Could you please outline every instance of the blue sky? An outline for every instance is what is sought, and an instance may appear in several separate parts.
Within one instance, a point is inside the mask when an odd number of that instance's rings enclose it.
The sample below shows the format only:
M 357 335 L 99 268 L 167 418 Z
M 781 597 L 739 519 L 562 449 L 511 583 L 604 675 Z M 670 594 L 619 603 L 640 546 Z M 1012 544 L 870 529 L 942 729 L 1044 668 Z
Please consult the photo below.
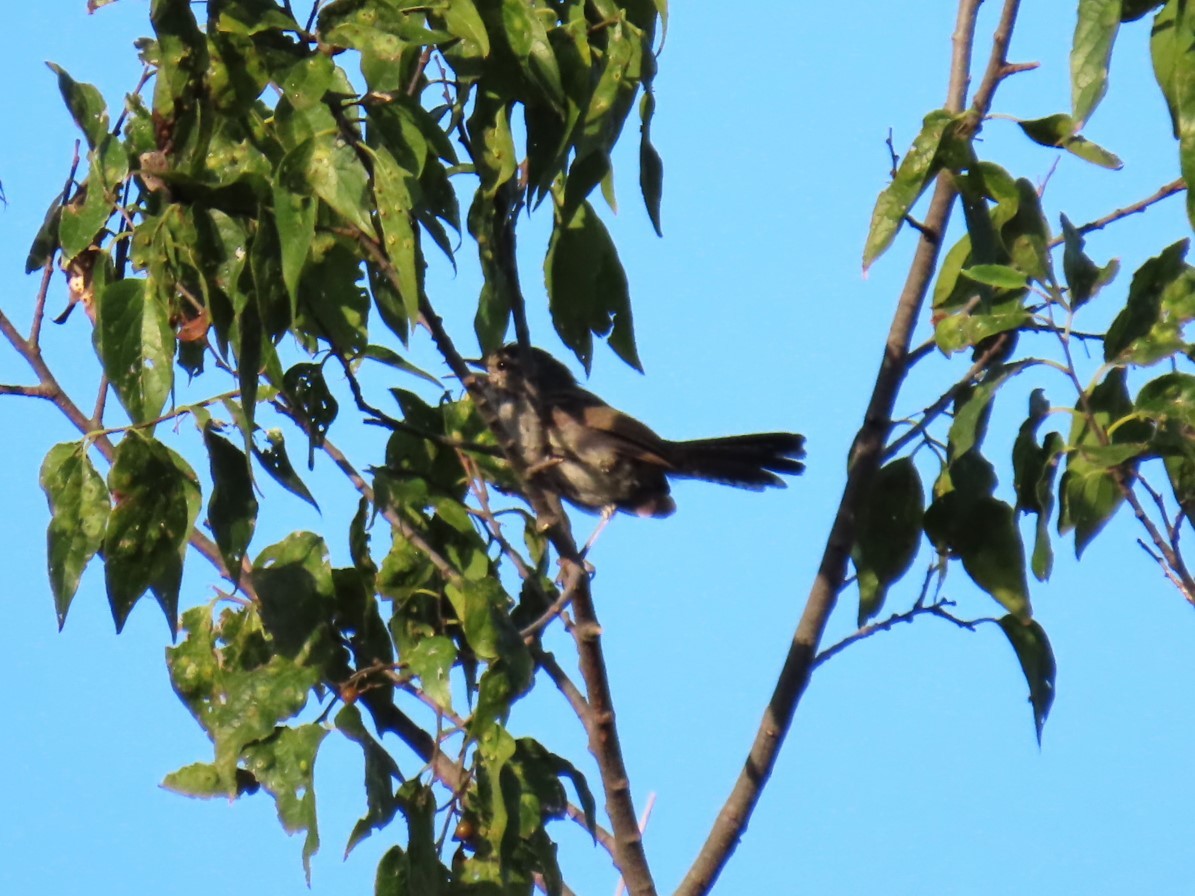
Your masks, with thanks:
M 864 279 L 859 261 L 873 201 L 888 177 L 887 130 L 901 150 L 944 95 L 954 4 L 833 4 L 761 4 L 751 16 L 721 2 L 675 3 L 659 78 L 655 140 L 666 162 L 662 241 L 653 235 L 638 198 L 634 145 L 615 159 L 620 214 L 603 212 L 628 270 L 644 377 L 599 348 L 591 388 L 672 438 L 794 428 L 809 437 L 809 472 L 786 490 L 759 495 L 690 482 L 676 486 L 677 515 L 665 521 L 617 518 L 597 545 L 595 592 L 637 805 L 657 794 L 646 842 L 660 892 L 670 891 L 686 870 L 742 763 L 804 601 L 843 482 L 846 451 L 860 422 L 912 242 L 906 233 Z M 1079 566 L 1063 542 L 1051 583 L 1033 587 L 1034 606 L 1059 659 L 1058 696 L 1038 749 L 1025 684 L 1007 641 L 990 625 L 973 634 L 927 619 L 855 645 L 816 672 L 763 801 L 716 892 L 931 893 L 1000 894 L 1023 888 L 1059 893 L 1188 892 L 1195 784 L 1190 769 L 1193 620 L 1189 609 L 1138 547 L 1131 519 L 1123 515 L 1095 540 Z M 46 449 L 77 436 L 47 403 L 0 399 L 7 508 L 1 519 L 10 609 L 0 664 L 10 713 L 0 732 L 7 787 L 0 827 L 0 890 L 11 893 L 303 893 L 300 842 L 282 833 L 268 799 L 192 802 L 157 787 L 168 771 L 209 756 L 208 742 L 170 690 L 162 660 L 168 636 L 159 613 L 146 603 L 115 638 L 98 568 L 87 573 L 64 632 L 58 634 L 44 569 L 45 504 L 35 478 Z M 88 17 L 84 0 L 45 0 L 8 9 L 10 40 L 0 70 L 10 88 L 0 96 L 0 176 L 9 204 L 0 214 L 0 303 L 24 329 L 38 283 L 22 273 L 28 243 L 68 169 L 74 132 L 44 60 L 56 61 L 116 102 L 140 74 L 131 40 L 147 30 L 145 0 L 123 0 Z M 1148 195 L 1179 173 L 1167 118 L 1147 63 L 1148 22 L 1125 27 L 1113 65 L 1112 90 L 1085 133 L 1125 159 L 1120 173 L 1062 158 L 1045 193 L 1047 211 L 1085 222 Z M 315 771 L 324 848 L 313 861 L 312 894 L 368 893 L 388 835 L 375 835 L 342 863 L 342 845 L 364 805 L 357 748 L 329 736 Z M 1070 109 L 1066 59 L 1074 4 L 1026 4 L 1010 58 L 1042 65 L 1003 86 L 994 109 L 1026 119 Z M 1121 257 L 1123 274 L 1091 310 L 1096 324 L 1111 319 L 1138 264 L 1189 231 L 1178 198 L 1088 239 L 1093 258 Z M 342 523 L 356 502 L 317 464 L 324 517 L 274 489 L 255 550 L 294 527 L 328 530 L 334 556 L 346 556 Z M 581 730 L 552 687 L 540 685 L 516 712 L 514 727 L 591 769 Z M 88 408 L 96 368 L 84 319 L 78 315 L 44 334 L 46 357 Z M 1038 183 L 1049 173 L 1056 153 L 1027 143 L 1010 121 L 988 124 L 979 152 Z M 581 895 L 613 893 L 617 876 L 579 830 L 560 824 L 566 881 Z M 431 296 L 467 349 L 478 274 L 467 260 L 457 276 L 435 269 Z M 1000 393 L 990 444 L 1009 497 L 1008 450 L 1031 386 L 1027 379 Z M 532 219 L 520 234 L 525 289 L 541 305 L 545 223 Z M 911 375 L 900 409 L 909 414 L 938 396 L 947 362 L 935 360 Z M 999 611 L 954 569 L 945 588 L 966 617 Z M 183 602 L 206 602 L 213 580 L 193 557 Z M 830 641 L 853 630 L 854 595 L 848 590 L 830 625 Z M 888 597 L 892 610 L 908 606 L 921 579 L 918 566 Z M 21 362 L 0 346 L 0 382 L 30 382 Z M 379 437 L 346 432 L 342 441 L 369 462 Z M 560 350 L 544 313 L 532 320 L 539 343 Z M 548 645 L 571 667 L 570 641 L 554 631 Z M 998 4 L 985 4 L 979 47 L 993 30 Z M 416 359 L 440 370 L 426 344 L 415 344 Z M 63 282 L 55 280 L 51 314 L 65 303 Z M 1062 403 L 1064 382 L 1043 384 Z M 195 448 L 185 424 L 178 444 Z

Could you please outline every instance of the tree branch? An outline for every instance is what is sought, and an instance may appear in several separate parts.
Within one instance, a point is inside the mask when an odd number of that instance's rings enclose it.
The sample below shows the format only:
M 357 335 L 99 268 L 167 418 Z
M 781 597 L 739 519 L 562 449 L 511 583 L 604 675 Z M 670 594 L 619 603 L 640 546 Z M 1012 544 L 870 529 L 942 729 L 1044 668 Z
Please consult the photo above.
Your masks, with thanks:
M 921 234 L 891 325 L 883 357 L 865 419 L 852 448 L 848 479 L 811 591 L 774 690 L 745 763 L 700 852 L 678 890 L 678 896 L 695 896 L 709 891 L 741 837 L 770 774 L 810 674 L 824 628 L 844 582 L 849 551 L 854 539 L 856 508 L 869 487 L 883 456 L 896 396 L 906 373 L 910 339 L 936 266 L 941 240 L 957 193 L 948 174 L 940 174 L 923 224 L 937 239 Z M 975 26 L 981 0 L 960 0 L 955 30 L 946 110 L 962 112 L 966 99 Z M 1006 0 L 993 40 L 988 66 L 972 105 L 977 129 L 1000 81 L 1006 74 L 1008 44 L 1019 7 L 1019 0 Z
M 534 482 L 479 383 L 462 358 L 426 296 L 420 296 L 420 317 L 441 355 L 469 393 L 484 421 L 496 436 L 507 460 L 523 485 L 523 492 L 558 554 L 567 581 L 576 580 L 572 603 L 577 623 L 571 630 L 578 652 L 578 660 L 592 714 L 586 727 L 590 751 L 597 761 L 606 799 L 606 809 L 613 830 L 615 863 L 623 875 L 632 896 L 653 896 L 656 892 L 643 847 L 615 721 L 614 707 L 600 639 L 601 628 L 594 608 L 586 567 L 558 498 L 549 498 Z M 354 235 L 393 285 L 399 289 L 397 274 L 377 239 L 359 230 Z

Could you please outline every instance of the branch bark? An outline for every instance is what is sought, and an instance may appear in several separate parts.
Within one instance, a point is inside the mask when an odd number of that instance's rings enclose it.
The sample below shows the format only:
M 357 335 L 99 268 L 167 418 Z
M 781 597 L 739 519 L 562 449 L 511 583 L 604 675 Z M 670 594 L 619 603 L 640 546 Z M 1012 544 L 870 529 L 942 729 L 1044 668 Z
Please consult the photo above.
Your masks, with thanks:
M 848 556 L 854 537 L 856 508 L 881 463 L 896 398 L 906 373 L 911 337 L 935 269 L 941 242 L 957 192 L 948 173 L 939 176 L 892 323 L 866 415 L 851 451 L 850 472 L 814 582 L 782 669 L 742 769 L 703 846 L 677 891 L 678 896 L 707 894 L 740 840 L 770 774 L 810 675 L 824 629 L 845 580 Z M 949 84 L 945 108 L 958 114 L 964 110 L 970 78 L 970 63 L 977 17 L 982 0 L 960 0 L 953 39 Z M 1019 0 L 1005 0 L 985 73 L 972 104 L 977 130 L 1001 79 L 1012 73 L 1007 61 L 1007 48 L 1019 7 Z

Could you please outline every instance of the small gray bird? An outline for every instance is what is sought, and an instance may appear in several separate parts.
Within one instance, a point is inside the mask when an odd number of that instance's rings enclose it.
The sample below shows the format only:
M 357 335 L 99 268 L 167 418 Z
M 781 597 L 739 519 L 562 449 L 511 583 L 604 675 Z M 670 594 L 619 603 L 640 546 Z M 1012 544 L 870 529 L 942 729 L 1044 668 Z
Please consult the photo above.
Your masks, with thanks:
M 616 509 L 642 516 L 665 517 L 676 510 L 670 492 L 668 477 L 700 479 L 753 490 L 787 485 L 779 474 L 797 475 L 804 471 L 804 436 L 780 432 L 680 441 L 665 440 L 643 423 L 615 409 L 581 387 L 567 367 L 541 348 L 530 348 L 525 364 L 520 347 L 512 342 L 471 365 L 486 370 L 484 387 L 529 473 L 539 484 L 584 510 L 599 510 L 608 518 Z

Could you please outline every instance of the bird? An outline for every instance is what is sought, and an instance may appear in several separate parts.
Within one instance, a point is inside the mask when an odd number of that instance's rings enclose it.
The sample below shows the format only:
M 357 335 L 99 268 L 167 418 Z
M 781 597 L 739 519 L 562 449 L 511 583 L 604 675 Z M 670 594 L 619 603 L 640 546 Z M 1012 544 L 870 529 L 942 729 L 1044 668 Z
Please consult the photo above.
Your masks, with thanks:
M 641 421 L 615 408 L 580 386 L 569 368 L 544 349 L 529 347 L 526 352 L 513 342 L 468 363 L 486 373 L 479 380 L 483 393 L 494 409 L 501 427 L 526 469 L 528 478 L 585 511 L 600 512 L 604 521 L 618 511 L 645 517 L 667 517 L 677 509 L 670 492 L 669 478 L 699 479 L 752 490 L 787 486 L 781 475 L 797 475 L 804 471 L 805 437 L 797 433 L 775 432 L 679 441 L 664 439 Z

